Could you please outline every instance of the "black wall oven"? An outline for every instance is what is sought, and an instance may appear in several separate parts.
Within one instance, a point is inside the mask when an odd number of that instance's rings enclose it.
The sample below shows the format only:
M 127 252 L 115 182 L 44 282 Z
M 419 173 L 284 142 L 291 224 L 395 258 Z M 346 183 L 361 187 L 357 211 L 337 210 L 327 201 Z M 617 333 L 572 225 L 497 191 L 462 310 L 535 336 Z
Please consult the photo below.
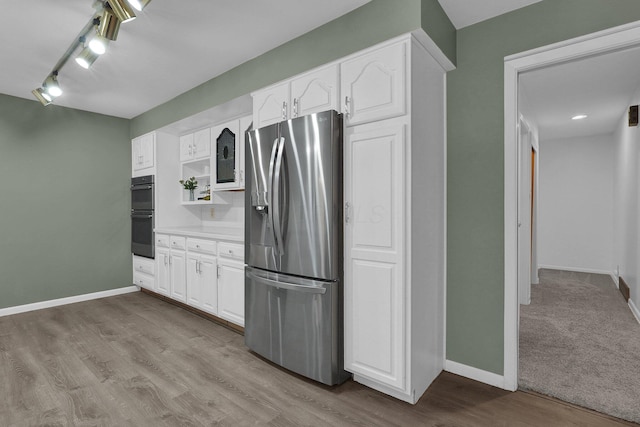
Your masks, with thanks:
M 132 178 L 131 183 L 131 250 L 132 254 L 150 258 L 154 258 L 154 187 L 154 175 L 148 175 L 146 176 L 136 177 Z

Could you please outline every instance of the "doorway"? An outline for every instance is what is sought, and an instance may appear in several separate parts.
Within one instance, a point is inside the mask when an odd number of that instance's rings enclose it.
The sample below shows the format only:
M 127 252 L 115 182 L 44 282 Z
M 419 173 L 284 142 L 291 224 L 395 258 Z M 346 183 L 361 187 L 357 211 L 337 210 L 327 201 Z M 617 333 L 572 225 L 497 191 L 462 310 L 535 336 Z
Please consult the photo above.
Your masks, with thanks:
M 523 151 L 520 145 L 520 120 L 518 90 L 519 74 L 553 65 L 640 45 L 640 23 L 633 23 L 531 51 L 511 56 L 505 59 L 505 125 L 504 168 L 505 172 L 504 237 L 505 262 L 504 281 L 505 285 L 504 318 L 504 389 L 515 391 L 518 387 L 518 370 L 519 304 L 524 280 L 528 281 L 532 275 L 521 270 L 527 265 L 531 266 L 531 260 L 525 260 L 532 255 L 522 245 L 522 238 L 519 239 L 522 209 L 525 198 L 521 196 L 524 188 L 529 194 L 531 182 L 522 179 Z M 520 186 L 525 181 L 527 186 Z

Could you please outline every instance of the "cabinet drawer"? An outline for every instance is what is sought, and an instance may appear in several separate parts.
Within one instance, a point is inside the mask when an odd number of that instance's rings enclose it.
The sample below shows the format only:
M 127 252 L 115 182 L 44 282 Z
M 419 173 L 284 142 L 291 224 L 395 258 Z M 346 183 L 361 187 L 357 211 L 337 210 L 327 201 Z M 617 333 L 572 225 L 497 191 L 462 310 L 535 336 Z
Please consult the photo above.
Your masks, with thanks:
M 133 277 L 133 281 L 134 285 L 148 289 L 153 291 L 155 286 L 155 278 L 152 276 L 135 271 Z
M 219 242 L 218 246 L 219 252 L 219 256 L 226 257 L 242 261 L 244 261 L 244 245 L 237 244 L 224 242 Z
M 155 238 L 156 246 L 157 247 L 164 247 L 169 248 L 170 236 L 161 234 L 156 234 Z
M 170 239 L 170 248 L 173 249 L 185 250 L 186 246 L 186 238 L 181 236 L 171 236 Z
M 133 266 L 134 272 L 146 274 L 151 276 L 155 276 L 155 264 L 154 260 L 145 258 L 134 257 L 133 262 Z
M 187 238 L 187 249 L 191 252 L 196 252 L 215 255 L 216 253 L 216 241 L 191 238 Z

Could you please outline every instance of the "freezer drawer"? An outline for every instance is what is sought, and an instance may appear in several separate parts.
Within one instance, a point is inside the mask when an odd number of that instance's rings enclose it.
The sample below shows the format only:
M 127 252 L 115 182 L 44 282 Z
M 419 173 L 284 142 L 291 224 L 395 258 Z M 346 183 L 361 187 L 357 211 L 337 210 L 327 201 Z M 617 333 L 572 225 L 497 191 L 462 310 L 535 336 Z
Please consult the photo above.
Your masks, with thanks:
M 343 383 L 349 375 L 343 368 L 342 321 L 342 291 L 340 282 L 329 282 L 306 279 L 245 267 L 245 344 L 256 353 L 292 371 L 328 385 Z

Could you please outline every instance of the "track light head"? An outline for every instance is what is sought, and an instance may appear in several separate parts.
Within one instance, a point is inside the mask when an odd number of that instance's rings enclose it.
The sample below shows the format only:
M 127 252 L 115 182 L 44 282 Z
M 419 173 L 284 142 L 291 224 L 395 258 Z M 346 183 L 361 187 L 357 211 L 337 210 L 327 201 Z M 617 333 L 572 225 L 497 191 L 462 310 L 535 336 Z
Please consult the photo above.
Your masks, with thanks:
M 138 11 L 142 11 L 147 5 L 151 0 L 127 0 L 130 5 L 135 9 Z
M 105 53 L 109 41 L 113 41 L 116 40 L 119 30 L 121 21 L 116 16 L 111 9 L 104 9 L 96 21 L 95 34 L 89 39 L 88 46 L 95 55 L 101 55 Z
M 37 88 L 32 91 L 32 93 L 39 102 L 44 106 L 51 104 L 52 100 L 51 96 L 50 96 L 41 88 Z
M 44 82 L 43 87 L 46 92 L 51 98 L 55 98 L 59 96 L 63 93 L 57 82 L 57 72 L 53 72 Z
M 99 22 L 96 28 L 96 33 L 101 36 L 114 42 L 117 38 L 120 26 L 122 20 L 117 17 L 111 9 L 104 9 L 99 18 Z
M 108 0 L 108 4 L 115 15 L 122 23 L 127 22 L 136 18 L 136 16 L 129 4 L 124 0 Z
M 77 55 L 75 59 L 76 63 L 82 67 L 82 68 L 86 69 L 90 68 L 92 64 L 96 61 L 100 54 L 95 53 L 89 46 L 83 48 L 81 52 Z

